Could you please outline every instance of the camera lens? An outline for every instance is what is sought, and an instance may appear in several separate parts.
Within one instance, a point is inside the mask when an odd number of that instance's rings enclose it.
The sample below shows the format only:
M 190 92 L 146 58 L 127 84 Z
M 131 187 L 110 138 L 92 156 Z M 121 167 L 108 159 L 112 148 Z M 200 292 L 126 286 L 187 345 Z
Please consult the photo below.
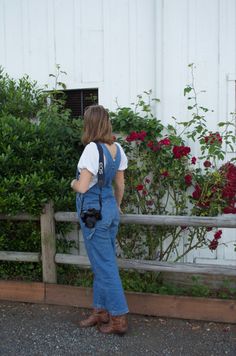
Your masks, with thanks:
M 87 216 L 85 224 L 88 228 L 93 228 L 95 225 L 97 220 L 95 216 L 91 216 L 89 217 Z

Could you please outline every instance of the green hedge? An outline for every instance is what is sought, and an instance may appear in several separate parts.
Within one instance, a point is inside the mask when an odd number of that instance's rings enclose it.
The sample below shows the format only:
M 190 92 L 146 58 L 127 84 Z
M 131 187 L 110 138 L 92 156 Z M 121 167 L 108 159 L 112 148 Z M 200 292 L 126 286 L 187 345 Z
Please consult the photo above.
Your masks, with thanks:
M 63 109 L 62 105 L 55 100 L 51 100 L 51 105 L 48 105 L 46 99 L 48 94 L 39 89 L 36 90 L 36 85 L 25 78 L 20 80 L 20 83 L 15 82 L 6 75 L 1 74 L 0 81 L 0 87 L 5 85 L 5 90 L 1 89 L 0 94 L 0 175 L 1 179 L 0 194 L 0 212 L 7 213 L 27 212 L 33 214 L 39 214 L 43 205 L 50 199 L 54 201 L 56 210 L 69 210 L 74 209 L 74 197 L 69 184 L 75 173 L 75 167 L 82 150 L 80 140 L 82 120 L 71 120 L 69 110 Z
M 81 154 L 83 147 L 80 142 L 82 123 L 81 119 L 71 120 L 70 111 L 63 108 L 63 101 L 60 95 L 60 100 L 57 99 L 57 90 L 50 93 L 40 88 L 26 76 L 18 80 L 14 80 L 0 70 L 0 175 L 1 179 L 0 192 L 0 213 L 13 214 L 25 212 L 35 215 L 39 215 L 45 203 L 52 199 L 56 210 L 75 211 L 75 196 L 70 187 L 70 181 L 75 175 L 76 164 Z M 32 222 L 11 222 L 1 221 L 0 228 L 0 250 L 40 252 L 40 228 L 38 223 Z M 34 279 L 41 279 L 41 265 L 33 263 L 0 262 L 0 277 L 5 278 L 9 277 L 20 278 L 24 276 Z M 63 236 L 64 224 L 58 224 L 57 229 Z M 66 243 L 63 248 L 66 250 Z

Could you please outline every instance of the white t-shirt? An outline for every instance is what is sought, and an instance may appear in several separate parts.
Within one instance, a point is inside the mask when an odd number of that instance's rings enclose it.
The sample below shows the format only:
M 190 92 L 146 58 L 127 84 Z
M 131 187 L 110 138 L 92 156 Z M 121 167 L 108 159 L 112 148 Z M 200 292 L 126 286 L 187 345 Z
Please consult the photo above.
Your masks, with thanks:
M 97 177 L 99 162 L 99 153 L 97 147 L 97 145 L 93 142 L 92 142 L 87 145 L 86 146 L 79 160 L 77 167 L 80 173 L 82 169 L 86 169 L 93 174 L 92 180 L 91 181 L 89 185 L 89 189 L 90 188 L 97 183 Z M 122 171 L 126 169 L 128 164 L 128 160 L 126 155 L 123 149 L 119 143 L 115 143 L 120 149 L 121 159 L 120 164 L 118 170 Z M 104 154 L 104 164 L 106 167 L 106 159 Z

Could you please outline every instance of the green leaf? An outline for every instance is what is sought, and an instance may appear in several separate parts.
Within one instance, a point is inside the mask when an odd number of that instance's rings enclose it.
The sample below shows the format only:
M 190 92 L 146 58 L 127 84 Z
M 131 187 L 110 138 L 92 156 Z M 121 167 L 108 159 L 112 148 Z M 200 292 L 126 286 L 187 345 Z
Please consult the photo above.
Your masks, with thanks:
M 225 122 L 219 122 L 218 125 L 219 127 L 223 127 L 224 126 L 228 124 Z
M 188 86 L 184 88 L 184 96 L 186 96 L 186 94 L 192 91 L 192 87 Z

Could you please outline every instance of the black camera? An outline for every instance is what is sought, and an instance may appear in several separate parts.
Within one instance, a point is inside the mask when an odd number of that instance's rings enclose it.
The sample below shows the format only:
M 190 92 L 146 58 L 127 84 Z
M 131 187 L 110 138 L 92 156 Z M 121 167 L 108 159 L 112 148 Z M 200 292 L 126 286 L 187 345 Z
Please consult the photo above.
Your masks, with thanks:
M 93 228 L 95 225 L 97 221 L 97 220 L 101 220 L 102 218 L 100 210 L 96 210 L 95 208 L 91 208 L 86 211 L 82 211 L 80 215 L 81 219 L 85 224 L 88 228 Z

